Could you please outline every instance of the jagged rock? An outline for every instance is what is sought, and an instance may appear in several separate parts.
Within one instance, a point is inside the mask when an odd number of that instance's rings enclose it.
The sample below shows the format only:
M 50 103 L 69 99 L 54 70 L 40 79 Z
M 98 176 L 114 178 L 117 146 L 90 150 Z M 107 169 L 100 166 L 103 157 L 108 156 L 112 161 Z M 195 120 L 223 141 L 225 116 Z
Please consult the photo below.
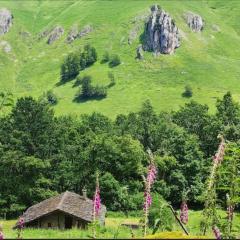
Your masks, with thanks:
M 13 20 L 13 16 L 9 10 L 7 9 L 0 9 L 0 35 L 3 35 L 9 31 L 9 29 L 12 25 Z
M 194 13 L 188 12 L 185 17 L 188 25 L 192 31 L 197 32 L 198 32 L 202 31 L 204 24 L 202 17 L 199 15 Z
M 145 34 L 145 40 L 144 49 L 149 51 L 153 51 L 156 54 L 162 53 L 163 54 L 172 54 L 176 48 L 180 47 L 180 42 L 179 31 L 173 20 L 167 12 L 166 12 L 158 6 L 156 5 L 155 5 L 151 7 L 151 14 L 146 25 Z
M 5 53 L 7 53 L 11 52 L 11 48 L 12 49 L 10 44 L 6 41 L 1 41 L 0 44 L 0 48 L 2 48 Z
M 143 49 L 142 45 L 139 45 L 136 50 L 137 55 L 136 58 L 137 59 L 142 60 L 144 56 L 143 55 Z
M 63 35 L 64 31 L 64 29 L 60 26 L 55 27 L 51 32 L 50 31 L 49 37 L 47 41 L 48 44 L 52 44 L 53 42 L 57 40 Z
M 43 31 L 44 32 L 39 33 L 38 38 L 38 40 L 42 40 L 40 39 L 47 37 L 52 30 L 51 28 L 51 30 L 47 29 Z
M 80 32 L 77 26 L 75 24 L 70 30 L 67 37 L 66 42 L 69 43 L 73 42 L 75 39 L 80 38 L 85 36 L 94 30 L 93 29 L 90 25 L 88 25 L 84 26 L 82 30 Z
M 74 25 L 70 30 L 68 34 L 67 39 L 66 38 L 67 43 L 70 43 L 74 41 L 78 36 L 78 26 L 76 25 Z
M 93 29 L 90 25 L 89 25 L 87 25 L 83 27 L 83 29 L 79 32 L 78 37 L 80 38 L 85 36 L 94 30 Z

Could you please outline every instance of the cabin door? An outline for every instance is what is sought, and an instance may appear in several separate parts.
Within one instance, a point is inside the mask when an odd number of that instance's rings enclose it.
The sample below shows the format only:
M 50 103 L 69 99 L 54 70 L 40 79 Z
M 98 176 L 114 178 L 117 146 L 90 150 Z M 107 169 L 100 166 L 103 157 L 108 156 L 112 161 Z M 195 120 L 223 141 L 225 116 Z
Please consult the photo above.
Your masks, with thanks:
M 72 228 L 73 220 L 71 216 L 69 216 L 65 215 L 65 229 L 71 229 Z

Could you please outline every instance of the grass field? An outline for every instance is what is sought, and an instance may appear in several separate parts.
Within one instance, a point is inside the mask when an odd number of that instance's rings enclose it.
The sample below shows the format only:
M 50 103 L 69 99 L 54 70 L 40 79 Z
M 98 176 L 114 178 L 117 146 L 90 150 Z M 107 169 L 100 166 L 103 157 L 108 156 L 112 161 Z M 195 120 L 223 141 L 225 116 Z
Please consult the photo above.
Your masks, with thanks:
M 14 16 L 14 24 L 9 33 L 0 37 L 0 41 L 8 41 L 12 47 L 12 51 L 8 54 L 0 49 L 0 90 L 9 90 L 13 92 L 15 98 L 22 96 L 31 95 L 37 98 L 45 91 L 52 89 L 59 99 L 59 103 L 55 108 L 56 114 L 72 114 L 89 113 L 95 111 L 99 111 L 111 117 L 115 116 L 120 113 L 125 113 L 138 110 L 144 100 L 150 99 L 157 111 L 175 109 L 189 100 L 181 96 L 185 85 L 189 84 L 193 89 L 193 100 L 210 105 L 210 110 L 214 111 L 215 102 L 217 97 L 221 97 L 226 91 L 230 90 L 236 100 L 240 101 L 240 48 L 238 47 L 240 39 L 240 24 L 238 20 L 240 16 L 240 2 L 228 0 L 204 1 L 167 0 L 145 1 L 47 1 L 21 1 L 0 1 L 0 8 L 5 7 L 11 10 Z M 122 61 L 121 65 L 112 69 L 99 61 L 91 67 L 83 71 L 80 75 L 89 74 L 93 77 L 94 83 L 105 84 L 109 83 L 107 71 L 113 71 L 117 84 L 108 91 L 108 98 L 99 101 L 95 100 L 79 103 L 72 102 L 77 91 L 73 86 L 73 82 L 60 86 L 55 86 L 59 80 L 60 65 L 67 53 L 82 46 L 86 43 L 90 43 L 96 47 L 99 57 L 107 50 L 111 53 L 118 53 Z M 146 14 L 152 3 L 157 3 L 170 13 L 181 31 L 182 39 L 180 48 L 176 50 L 176 54 L 170 56 L 164 55 L 154 58 L 151 53 L 145 53 L 145 61 L 135 61 L 135 50 L 139 43 L 139 38 L 134 41 L 132 45 L 128 45 L 128 36 L 130 31 L 136 25 L 131 21 L 136 17 Z M 205 19 L 205 27 L 202 33 L 194 33 L 190 31 L 183 18 L 183 14 L 187 11 L 191 11 L 199 14 Z M 76 40 L 71 44 L 66 44 L 65 40 L 70 27 L 77 23 L 81 28 L 87 24 L 93 25 L 94 31 L 84 38 Z M 46 45 L 46 39 L 37 40 L 38 33 L 57 25 L 62 25 L 65 30 L 64 37 L 50 45 Z M 140 22 L 142 28 L 139 32 L 139 36 L 143 32 L 144 24 Z M 213 30 L 213 25 L 217 25 L 220 31 Z M 27 31 L 29 35 L 19 34 Z
M 106 219 L 106 225 L 98 230 L 98 238 L 130 238 L 132 237 L 130 229 L 119 225 L 123 223 L 138 223 L 140 219 L 139 217 L 125 217 L 121 214 L 110 214 Z M 78 230 L 76 229 L 60 231 L 61 230 L 32 229 L 25 229 L 23 233 L 23 238 L 88 238 L 92 236 L 90 227 L 88 230 Z M 199 229 L 200 222 L 201 218 L 201 211 L 189 211 L 189 222 L 187 226 L 188 231 L 192 236 L 196 236 L 201 235 Z M 16 220 L 11 220 L 7 221 L 0 221 L 3 226 L 3 231 L 6 238 L 15 238 L 17 233 L 12 228 L 16 222 Z M 240 214 L 235 214 L 234 223 L 234 231 L 240 233 Z M 142 229 L 133 230 L 134 237 L 142 237 Z M 182 232 L 180 226 L 175 223 L 173 231 L 176 232 Z M 208 231 L 207 237 L 213 237 L 212 233 Z M 219 214 L 224 215 L 223 210 Z M 148 230 L 149 234 L 151 234 L 151 230 Z

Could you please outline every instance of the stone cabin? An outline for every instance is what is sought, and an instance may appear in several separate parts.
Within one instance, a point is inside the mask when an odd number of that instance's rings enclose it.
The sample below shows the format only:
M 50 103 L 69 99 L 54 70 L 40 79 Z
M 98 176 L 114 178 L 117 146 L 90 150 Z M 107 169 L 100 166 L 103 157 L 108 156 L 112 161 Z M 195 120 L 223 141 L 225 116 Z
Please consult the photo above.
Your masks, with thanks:
M 22 216 L 25 223 L 25 227 L 40 228 L 66 229 L 70 229 L 74 227 L 83 229 L 87 227 L 87 224 L 93 222 L 93 201 L 87 198 L 85 193 L 84 197 L 72 192 L 67 191 L 63 193 L 43 201 L 37 204 L 30 207 L 26 210 Z M 104 226 L 105 222 L 106 206 L 102 205 L 100 210 L 99 219 L 100 224 Z

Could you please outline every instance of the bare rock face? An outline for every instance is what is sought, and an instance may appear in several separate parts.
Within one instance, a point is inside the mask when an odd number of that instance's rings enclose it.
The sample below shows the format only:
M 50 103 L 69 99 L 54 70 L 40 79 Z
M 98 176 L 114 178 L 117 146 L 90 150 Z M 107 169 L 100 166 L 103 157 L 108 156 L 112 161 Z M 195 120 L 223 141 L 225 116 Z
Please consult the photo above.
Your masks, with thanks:
M 94 30 L 93 29 L 90 25 L 89 25 L 87 25 L 83 27 L 83 29 L 79 32 L 78 37 L 80 38 L 85 36 Z
M 51 44 L 57 40 L 63 35 L 64 31 L 64 29 L 60 26 L 55 27 L 49 34 L 49 37 L 47 41 L 48 44 Z
M 0 9 L 0 35 L 3 35 L 8 32 L 10 28 L 12 25 L 13 20 L 13 16 L 9 10 L 5 9 Z
M 137 53 L 136 59 L 142 60 L 144 58 L 143 53 L 143 49 L 142 45 L 139 45 L 136 50 L 136 55 Z
M 79 31 L 78 27 L 75 24 L 70 30 L 67 37 L 66 42 L 69 43 L 73 42 L 75 39 L 83 37 L 87 35 L 94 30 L 93 29 L 90 25 L 83 26 L 85 27 L 81 28 L 83 29 Z
M 170 54 L 174 53 L 174 50 L 180 46 L 180 42 L 179 31 L 175 23 L 172 19 L 169 14 L 156 5 L 155 5 L 151 7 L 151 14 L 146 25 L 145 34 L 145 41 L 144 48 L 145 50 L 152 51 L 156 54 Z
M 201 16 L 197 14 L 189 12 L 187 13 L 186 14 L 185 18 L 187 22 L 187 23 L 191 30 L 195 32 L 199 32 L 203 30 L 204 24 L 204 22 Z
M 78 27 L 79 26 L 75 25 L 73 26 L 72 26 L 68 34 L 67 39 L 66 38 L 67 43 L 70 43 L 74 41 L 78 36 Z

